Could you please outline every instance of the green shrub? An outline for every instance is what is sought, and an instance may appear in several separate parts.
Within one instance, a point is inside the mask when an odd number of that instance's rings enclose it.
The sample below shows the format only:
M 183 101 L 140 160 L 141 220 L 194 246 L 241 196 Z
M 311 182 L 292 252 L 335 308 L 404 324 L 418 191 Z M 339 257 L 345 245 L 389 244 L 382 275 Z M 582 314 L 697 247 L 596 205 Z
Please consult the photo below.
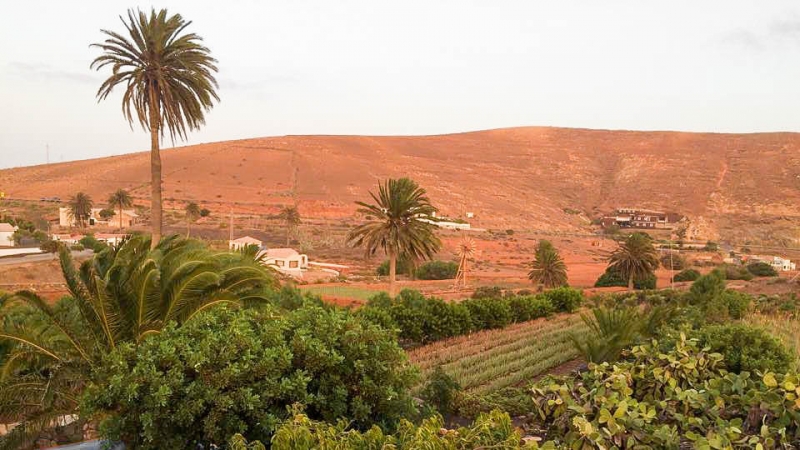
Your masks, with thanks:
M 672 255 L 668 254 L 664 255 L 660 260 L 661 266 L 667 269 L 676 270 L 684 270 L 686 266 L 686 260 L 680 254 L 674 253 Z
M 396 274 L 400 274 L 413 275 L 414 270 L 414 266 L 410 262 L 403 258 L 398 258 L 396 264 Z M 376 274 L 379 276 L 389 276 L 389 261 L 385 260 L 380 264 L 376 270 Z
M 78 244 L 74 244 L 70 246 L 70 250 L 73 251 L 82 251 L 84 250 L 84 246 L 79 243 Z
M 637 346 L 628 351 L 617 364 L 590 364 L 588 370 L 570 377 L 548 377 L 532 386 L 532 397 L 535 403 L 531 417 L 532 427 L 555 442 L 548 442 L 549 448 L 670 448 L 728 449 L 749 448 L 791 448 L 795 444 L 800 428 L 796 388 L 800 381 L 796 375 L 743 373 L 738 374 L 726 372 L 722 355 L 705 351 L 694 342 L 680 339 L 672 350 L 664 351 L 657 344 Z
M 439 280 L 452 279 L 456 277 L 458 270 L 458 264 L 451 261 L 431 261 L 423 264 L 416 270 L 416 277 L 421 280 Z
M 500 299 L 480 298 L 466 300 L 462 303 L 469 311 L 471 322 L 472 330 L 478 331 L 487 329 L 502 328 L 510 324 L 512 320 L 511 310 L 507 302 Z
M 543 294 L 546 299 L 548 299 L 557 312 L 573 312 L 579 308 L 583 301 L 584 297 L 582 291 L 568 287 L 561 287 L 545 291 Z
M 138 449 L 192 448 L 199 443 L 222 443 L 236 432 L 267 441 L 288 413 L 287 408 L 294 403 L 303 404 L 311 417 L 332 422 L 343 418 L 362 430 L 378 423 L 389 427 L 415 411 L 408 391 L 418 378 L 392 334 L 343 310 L 305 307 L 281 316 L 269 311 L 220 309 L 200 315 L 180 328 L 170 325 L 163 332 L 150 336 L 138 345 L 126 344 L 107 355 L 97 372 L 96 382 L 87 388 L 81 411 L 100 420 L 101 434 L 109 440 L 121 440 Z
M 385 434 L 381 429 L 375 427 L 365 432 L 349 429 L 347 422 L 340 422 L 334 425 L 310 420 L 305 414 L 297 414 L 278 429 L 272 442 L 272 448 L 282 450 L 332 449 L 348 450 L 352 449 L 441 450 L 500 449 L 506 450 L 535 449 L 539 447 L 523 445 L 522 436 L 506 413 L 499 411 L 494 411 L 489 414 L 480 415 L 471 425 L 455 430 L 445 430 L 442 418 L 437 416 L 426 419 L 418 426 L 408 421 L 402 421 L 396 435 Z M 265 448 L 260 442 L 248 443 L 244 437 L 238 434 L 231 438 L 228 445 L 231 450 L 260 450 Z
M 451 377 L 443 371 L 441 367 L 437 366 L 429 377 L 425 385 L 420 394 L 422 399 L 436 408 L 441 415 L 449 414 L 452 412 L 456 396 L 462 387 Z
M 469 333 L 471 327 L 471 323 L 469 315 L 469 310 L 463 305 L 448 303 L 440 299 L 431 298 L 426 302 L 423 329 L 423 343 L 438 340 Z
M 714 269 L 714 271 L 718 272 L 727 280 L 740 280 L 749 281 L 753 279 L 753 274 L 748 271 L 745 267 L 735 265 L 727 264 L 723 264 Z
M 97 253 L 98 253 L 109 246 L 106 243 L 99 241 L 92 234 L 88 234 L 81 238 L 78 242 L 85 248 L 90 249 Z
M 763 262 L 755 262 L 747 265 L 746 268 L 748 272 L 755 276 L 760 277 L 771 277 L 778 276 L 777 272 L 770 264 Z
M 555 310 L 555 308 L 550 300 L 542 295 L 536 296 L 527 295 L 529 296 L 517 296 L 509 298 L 507 301 L 511 311 L 513 321 L 518 323 L 552 315 Z
M 629 281 L 609 267 L 596 281 L 594 287 L 627 287 Z M 651 290 L 656 288 L 657 278 L 654 273 L 645 277 L 634 279 L 634 288 L 641 290 Z
M 499 286 L 480 286 L 474 290 L 471 298 L 475 299 L 488 298 L 493 298 L 498 299 L 503 297 L 503 288 Z
M 707 347 L 712 351 L 723 355 L 726 368 L 734 373 L 749 372 L 786 372 L 793 360 L 791 354 L 780 341 L 764 330 L 741 324 L 725 324 L 727 325 L 708 326 L 701 329 L 698 334 L 701 345 Z
M 690 299 L 692 304 L 705 304 L 713 298 L 721 294 L 726 289 L 726 285 L 724 275 L 717 271 L 713 271 L 710 273 L 702 276 L 696 280 L 694 282 L 690 288 Z
M 701 275 L 697 270 L 693 269 L 684 269 L 675 275 L 673 279 L 676 282 L 696 281 Z
M 205 208 L 202 208 L 200 211 L 200 216 L 203 217 L 208 217 L 210 214 L 211 213 L 209 209 Z
M 58 252 L 60 245 L 62 245 L 59 241 L 51 240 L 47 240 L 41 244 L 39 248 L 44 252 L 49 253 L 54 253 Z
M 703 249 L 704 251 L 715 252 L 719 250 L 719 246 L 718 243 L 708 240 Z

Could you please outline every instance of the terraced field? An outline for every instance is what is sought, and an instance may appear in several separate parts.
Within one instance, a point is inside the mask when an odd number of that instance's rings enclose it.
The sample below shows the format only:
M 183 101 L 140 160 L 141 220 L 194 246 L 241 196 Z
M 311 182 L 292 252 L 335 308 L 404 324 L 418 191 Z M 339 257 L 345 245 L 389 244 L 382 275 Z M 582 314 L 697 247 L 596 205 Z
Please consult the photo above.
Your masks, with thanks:
M 589 332 L 579 315 L 574 314 L 516 324 L 503 329 L 485 331 L 433 343 L 409 352 L 409 359 L 419 366 L 425 379 L 438 366 L 457 381 L 465 390 L 484 393 L 525 382 L 579 356 L 568 337 L 572 333 L 583 337 Z

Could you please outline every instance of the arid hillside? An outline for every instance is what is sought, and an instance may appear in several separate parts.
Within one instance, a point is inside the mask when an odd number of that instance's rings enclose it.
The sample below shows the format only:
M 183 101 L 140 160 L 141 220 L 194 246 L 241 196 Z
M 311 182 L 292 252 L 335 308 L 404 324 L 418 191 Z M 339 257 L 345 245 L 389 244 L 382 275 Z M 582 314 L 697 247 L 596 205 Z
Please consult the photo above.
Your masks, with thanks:
M 790 241 L 800 236 L 796 225 L 800 216 L 800 133 L 728 134 L 620 131 L 529 127 L 432 136 L 395 137 L 341 136 L 284 136 L 214 143 L 164 150 L 164 195 L 176 208 L 191 199 L 213 210 L 273 211 L 297 196 L 302 214 L 307 217 L 351 217 L 355 200 L 368 199 L 368 193 L 381 178 L 411 176 L 427 189 L 444 215 L 463 217 L 465 212 L 475 213 L 475 226 L 563 231 L 576 231 L 588 225 L 588 219 L 622 206 L 664 209 L 684 213 L 710 238 Z M 144 205 L 149 192 L 149 154 L 145 153 L 0 171 L 0 188 L 13 198 L 36 199 L 47 196 L 66 198 L 80 189 L 100 200 L 119 187 L 128 188 Z

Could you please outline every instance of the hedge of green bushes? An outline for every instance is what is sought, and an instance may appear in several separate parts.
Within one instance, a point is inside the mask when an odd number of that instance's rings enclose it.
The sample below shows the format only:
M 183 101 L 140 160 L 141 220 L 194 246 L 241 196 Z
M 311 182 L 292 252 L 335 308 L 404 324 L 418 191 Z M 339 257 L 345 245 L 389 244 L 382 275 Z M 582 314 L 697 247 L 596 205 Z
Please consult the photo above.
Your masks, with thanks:
M 509 325 L 551 315 L 557 312 L 574 312 L 583 301 L 583 293 L 578 290 L 564 287 L 550 290 L 538 295 L 509 295 L 502 297 L 490 297 L 472 298 L 457 302 L 449 302 L 433 297 L 426 297 L 417 291 L 405 289 L 394 299 L 383 293 L 374 296 L 357 313 L 363 317 L 388 329 L 396 330 L 400 339 L 407 344 L 421 344 L 478 331 L 489 329 L 502 328 Z

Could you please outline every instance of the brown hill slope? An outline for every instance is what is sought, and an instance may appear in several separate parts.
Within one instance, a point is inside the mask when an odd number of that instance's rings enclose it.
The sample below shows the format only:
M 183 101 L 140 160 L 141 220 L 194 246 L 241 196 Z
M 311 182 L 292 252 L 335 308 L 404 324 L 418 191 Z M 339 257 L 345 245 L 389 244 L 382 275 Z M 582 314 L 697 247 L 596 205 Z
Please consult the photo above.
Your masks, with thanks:
M 710 238 L 718 231 L 726 237 L 790 239 L 797 236 L 793 228 L 800 213 L 800 133 L 728 134 L 618 131 L 529 127 L 432 136 L 394 137 L 342 136 L 286 136 L 211 143 L 163 151 L 165 199 L 202 201 L 213 209 L 229 205 L 239 210 L 274 210 L 278 204 L 291 202 L 295 171 L 301 210 L 305 216 L 351 216 L 354 200 L 366 198 L 379 179 L 409 175 L 425 187 L 446 215 L 475 212 L 478 226 L 563 230 L 575 230 L 585 225 L 585 220 L 564 210 L 579 210 L 591 217 L 619 206 L 647 207 L 680 211 L 690 216 L 696 224 L 707 224 Z M 0 187 L 13 197 L 32 198 L 59 196 L 63 199 L 80 189 L 101 200 L 118 187 L 130 188 L 144 201 L 149 193 L 147 152 L 121 156 L 0 171 Z

